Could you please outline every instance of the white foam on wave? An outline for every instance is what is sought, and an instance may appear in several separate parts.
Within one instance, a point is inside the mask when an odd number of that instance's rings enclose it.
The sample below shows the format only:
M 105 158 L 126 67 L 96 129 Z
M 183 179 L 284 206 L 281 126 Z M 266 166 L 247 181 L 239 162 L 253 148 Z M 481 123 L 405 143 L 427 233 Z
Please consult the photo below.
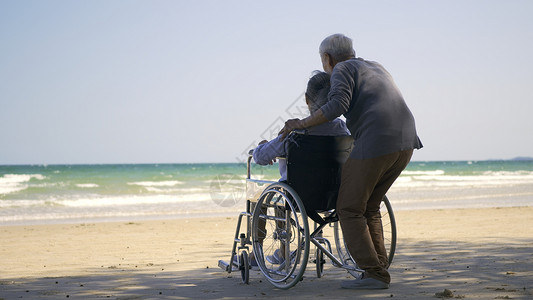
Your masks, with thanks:
M 533 176 L 533 171 L 520 170 L 518 171 L 487 171 L 483 172 L 483 175 L 490 176 L 522 176 L 529 177 Z
M 125 196 L 81 197 L 77 198 L 62 199 L 52 198 L 44 200 L 0 200 L 0 208 L 13 208 L 36 207 L 71 207 L 75 208 L 108 207 L 116 207 L 132 205 L 144 205 L 148 206 L 152 205 L 165 204 L 193 203 L 206 202 L 211 201 L 211 195 L 208 193 L 201 193 L 197 194 L 177 195 L 160 195 L 138 196 L 137 195 Z
M 408 176 L 415 175 L 444 175 L 445 173 L 445 171 L 444 170 L 440 170 L 422 171 L 412 171 L 404 170 L 402 173 L 402 175 Z
M 97 184 L 91 183 L 87 183 L 85 184 L 76 184 L 77 187 L 82 188 L 96 188 L 100 186 Z
M 192 216 L 233 216 L 235 212 L 234 208 L 230 208 L 213 205 L 183 208 L 174 206 L 169 208 L 163 205 L 162 207 L 146 210 L 98 209 L 70 209 L 67 211 L 58 211 L 54 210 L 42 211 L 38 213 L 25 211 L 19 214 L 4 215 L 0 214 L 0 225 L 21 225 L 44 224 L 101 222 L 114 221 L 112 222 L 126 221 L 130 222 L 136 220 L 154 220 L 172 218 L 180 218 Z
M 132 182 L 128 182 L 128 185 L 136 185 L 146 187 L 170 187 L 178 185 L 185 183 L 184 182 L 173 180 L 175 181 L 148 181 Z
M 44 206 L 48 205 L 46 200 L 1 200 L 0 203 L 0 208 L 6 208 L 21 207 Z
M 396 187 L 404 187 L 408 188 L 421 187 L 462 187 L 477 186 L 481 187 L 486 186 L 505 186 L 523 184 L 533 184 L 533 172 L 527 171 L 518 171 L 514 172 L 506 171 L 489 171 L 479 175 L 451 175 L 425 174 L 417 175 L 413 174 L 409 175 L 402 174 L 397 180 L 395 184 Z
M 69 207 L 110 207 L 115 206 L 138 205 L 168 204 L 173 203 L 200 202 L 211 201 L 210 194 L 194 194 L 192 195 L 163 195 L 141 196 L 104 197 L 98 198 L 84 198 L 64 200 L 60 200 L 50 201 L 56 204 Z
M 152 187 L 150 188 L 145 188 L 150 191 L 151 190 L 152 190 L 156 192 L 164 192 L 167 194 L 171 193 L 180 194 L 198 194 L 207 193 L 209 190 L 205 187 L 185 188 L 160 189 Z
M 6 174 L 0 178 L 0 194 L 7 194 L 17 192 L 25 189 L 29 186 L 26 183 L 30 181 L 33 178 L 40 180 L 46 179 L 44 175 L 38 174 Z

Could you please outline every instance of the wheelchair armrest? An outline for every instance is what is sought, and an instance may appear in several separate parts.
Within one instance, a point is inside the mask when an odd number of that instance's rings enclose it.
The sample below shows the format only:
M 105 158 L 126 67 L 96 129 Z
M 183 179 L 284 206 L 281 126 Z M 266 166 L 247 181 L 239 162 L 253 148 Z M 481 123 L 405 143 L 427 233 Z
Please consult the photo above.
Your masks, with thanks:
M 302 134 L 307 134 L 307 132 L 308 134 L 307 129 L 303 128 L 299 129 L 295 129 L 291 131 L 291 133 Z
M 247 161 L 247 179 L 250 179 L 251 177 L 251 161 L 253 158 L 253 150 L 255 149 L 251 149 L 249 152 L 249 155 Z

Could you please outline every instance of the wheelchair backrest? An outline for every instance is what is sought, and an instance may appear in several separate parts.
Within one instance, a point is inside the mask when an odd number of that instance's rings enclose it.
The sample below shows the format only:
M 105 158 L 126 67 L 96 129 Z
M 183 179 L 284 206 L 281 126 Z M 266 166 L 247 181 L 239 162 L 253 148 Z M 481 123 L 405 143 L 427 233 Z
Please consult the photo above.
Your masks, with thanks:
M 339 189 L 342 166 L 347 159 L 351 151 L 354 139 L 350 136 L 318 136 L 302 134 L 292 132 L 286 140 L 287 158 L 287 182 L 297 193 L 304 204 L 309 216 L 309 211 L 323 211 L 334 209 Z

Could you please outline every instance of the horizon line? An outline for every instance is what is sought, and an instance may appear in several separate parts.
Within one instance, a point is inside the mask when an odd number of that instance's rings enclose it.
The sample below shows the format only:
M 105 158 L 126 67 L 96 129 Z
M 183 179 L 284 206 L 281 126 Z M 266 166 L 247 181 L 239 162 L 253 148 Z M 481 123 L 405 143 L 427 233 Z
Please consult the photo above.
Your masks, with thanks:
M 0 163 L 0 166 L 54 166 L 77 165 L 166 165 L 189 164 L 246 164 L 246 162 L 117 162 L 115 163 Z M 472 162 L 495 161 L 533 161 L 533 157 L 523 156 L 519 156 L 514 158 L 506 159 L 470 159 L 448 160 L 413 160 L 409 163 L 441 162 Z

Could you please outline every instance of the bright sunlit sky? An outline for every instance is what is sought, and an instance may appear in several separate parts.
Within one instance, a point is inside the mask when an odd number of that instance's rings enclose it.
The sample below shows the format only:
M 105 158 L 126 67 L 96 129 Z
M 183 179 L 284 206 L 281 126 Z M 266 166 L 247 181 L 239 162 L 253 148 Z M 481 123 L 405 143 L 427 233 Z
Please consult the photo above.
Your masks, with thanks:
M 533 58 L 533 1 L 267 1 L 32 1 L 0 0 L 0 164 L 161 163 L 240 162 L 245 152 L 263 138 L 271 139 L 285 119 L 298 116 L 293 109 L 304 104 L 302 95 L 311 72 L 322 67 L 317 48 L 325 36 L 342 32 L 353 39 L 357 56 L 382 63 L 393 76 L 416 119 L 418 132 L 425 147 L 414 154 L 413 160 L 479 160 L 533 156 Z

